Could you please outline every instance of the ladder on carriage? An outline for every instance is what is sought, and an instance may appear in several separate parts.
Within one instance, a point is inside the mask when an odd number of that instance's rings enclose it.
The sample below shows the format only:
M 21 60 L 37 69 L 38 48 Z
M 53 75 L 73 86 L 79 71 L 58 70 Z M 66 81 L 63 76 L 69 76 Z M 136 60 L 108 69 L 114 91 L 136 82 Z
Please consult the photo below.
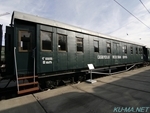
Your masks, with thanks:
M 17 64 L 16 55 L 16 47 L 14 47 L 14 53 L 15 67 L 16 76 L 17 88 L 17 92 L 19 95 L 29 93 L 31 93 L 39 90 L 38 78 L 39 77 L 35 75 L 35 56 L 34 59 L 34 67 L 33 65 L 34 69 L 33 75 L 30 75 L 18 76 Z

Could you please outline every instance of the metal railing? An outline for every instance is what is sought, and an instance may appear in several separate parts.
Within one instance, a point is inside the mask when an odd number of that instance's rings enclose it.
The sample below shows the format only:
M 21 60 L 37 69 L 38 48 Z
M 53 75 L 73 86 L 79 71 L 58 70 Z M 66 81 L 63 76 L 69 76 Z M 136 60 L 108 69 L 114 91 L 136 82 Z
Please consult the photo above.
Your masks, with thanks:
M 18 78 L 18 72 L 17 67 L 16 54 L 16 47 L 14 47 L 14 55 L 15 67 L 16 76 L 17 86 L 17 90 L 19 91 Z

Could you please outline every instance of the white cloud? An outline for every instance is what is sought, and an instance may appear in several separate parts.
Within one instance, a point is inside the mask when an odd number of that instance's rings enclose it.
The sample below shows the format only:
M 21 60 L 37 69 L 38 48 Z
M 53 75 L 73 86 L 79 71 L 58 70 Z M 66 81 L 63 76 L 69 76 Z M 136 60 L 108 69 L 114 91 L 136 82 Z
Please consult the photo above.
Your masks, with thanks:
M 140 42 L 145 44 L 150 45 L 150 41 L 149 37 L 150 33 L 150 29 L 149 29 L 139 22 L 132 16 L 129 14 L 117 4 L 112 0 L 113 1 L 107 0 L 72 0 L 74 1 L 66 0 L 61 1 L 59 0 L 54 0 L 56 1 L 50 0 L 24 0 L 26 1 L 18 0 L 0 0 L 1 4 L 0 5 L 0 14 L 7 12 L 12 13 L 12 11 L 16 10 L 18 11 L 32 14 L 47 18 L 52 18 L 50 19 L 56 20 L 69 24 L 77 26 L 94 31 L 111 35 L 117 37 L 127 39 L 134 41 Z M 150 26 L 150 15 L 141 4 L 140 2 L 136 0 L 130 1 L 125 1 L 121 0 L 123 1 L 118 1 L 126 7 L 135 15 L 147 25 Z M 6 15 L 1 17 L 0 18 L 0 22 L 5 25 L 9 25 L 10 23 L 11 15 Z M 144 0 L 146 1 L 143 1 L 146 6 L 150 11 L 150 4 L 149 0 Z

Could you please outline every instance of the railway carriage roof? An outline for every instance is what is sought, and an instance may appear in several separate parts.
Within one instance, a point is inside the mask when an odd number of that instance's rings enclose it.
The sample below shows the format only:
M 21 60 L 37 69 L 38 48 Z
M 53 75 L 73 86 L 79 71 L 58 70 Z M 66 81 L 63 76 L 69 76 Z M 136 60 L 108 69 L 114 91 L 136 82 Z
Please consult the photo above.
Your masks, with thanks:
M 14 24 L 14 20 L 17 19 L 28 21 L 36 23 L 38 23 L 46 25 L 54 26 L 60 28 L 68 29 L 69 30 L 76 31 L 78 32 L 92 35 L 107 38 L 105 39 L 110 39 L 124 42 L 138 45 L 145 46 L 145 45 L 135 42 L 130 41 L 129 43 L 129 40 L 125 40 L 120 38 L 113 37 L 108 35 L 100 34 L 102 33 L 95 32 L 88 30 L 78 27 L 70 25 L 60 22 L 53 20 L 48 19 L 37 16 L 24 13 L 16 11 L 14 11 L 12 15 L 11 22 L 12 26 Z

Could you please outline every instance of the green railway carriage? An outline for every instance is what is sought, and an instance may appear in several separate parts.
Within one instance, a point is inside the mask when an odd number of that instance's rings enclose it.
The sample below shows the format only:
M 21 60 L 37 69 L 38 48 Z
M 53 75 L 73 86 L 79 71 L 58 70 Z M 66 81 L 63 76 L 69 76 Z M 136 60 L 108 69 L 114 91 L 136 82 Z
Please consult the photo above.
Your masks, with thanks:
M 83 72 L 87 71 L 87 64 L 93 64 L 95 68 L 106 69 L 110 70 L 110 69 L 115 67 L 119 68 L 133 66 L 136 64 L 142 64 L 150 59 L 149 56 L 150 51 L 144 45 L 113 37 L 105 35 L 95 32 L 84 29 L 59 22 L 52 20 L 47 19 L 36 16 L 14 11 L 12 17 L 10 26 L 6 26 L 5 41 L 5 53 L 6 73 L 1 75 L 5 78 L 11 79 L 15 78 L 18 92 L 18 94 L 22 94 L 31 92 L 39 90 L 39 86 L 43 86 L 47 88 L 50 88 L 57 85 L 65 80 L 70 82 L 76 80 L 82 81 L 81 79 L 85 77 L 84 75 L 78 74 L 78 72 Z M 72 73 L 77 73 L 73 75 L 68 75 Z
M 18 75 L 23 75 L 28 74 L 30 75 L 35 74 L 41 76 L 46 76 L 56 72 L 65 72 L 87 69 L 87 64 L 94 64 L 95 68 L 106 67 L 117 66 L 138 63 L 143 63 L 143 45 L 116 38 L 109 36 L 104 35 L 77 27 L 39 17 L 15 11 L 12 16 L 11 26 L 6 28 L 6 69 L 10 74 L 18 72 Z
M 146 51 L 144 55 L 146 57 L 145 60 L 145 61 L 150 62 L 150 48 L 145 48 L 145 52 Z

